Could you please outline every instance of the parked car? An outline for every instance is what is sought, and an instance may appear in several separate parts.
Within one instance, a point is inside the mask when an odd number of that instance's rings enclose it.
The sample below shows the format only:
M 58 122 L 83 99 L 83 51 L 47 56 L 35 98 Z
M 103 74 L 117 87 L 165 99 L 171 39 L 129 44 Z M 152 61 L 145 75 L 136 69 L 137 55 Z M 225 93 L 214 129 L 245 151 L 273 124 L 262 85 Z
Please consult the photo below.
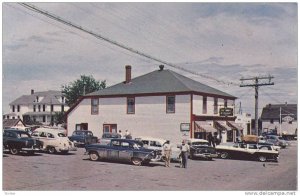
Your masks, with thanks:
M 164 161 L 165 159 L 165 155 L 163 149 L 163 145 L 168 141 L 166 140 L 161 138 L 145 137 L 139 137 L 134 139 L 140 141 L 143 143 L 144 148 L 145 148 L 158 151 L 157 152 L 157 156 L 156 159 Z M 176 146 L 178 145 L 170 144 L 171 146 L 171 161 L 179 161 L 180 149 Z
M 98 143 L 101 144 L 106 145 L 110 143 L 111 139 L 117 138 L 121 138 L 121 136 L 117 133 L 106 132 L 105 134 L 104 132 L 102 136 L 99 140 L 98 138 Z
M 27 132 L 19 130 L 9 130 L 9 129 L 3 131 L 3 149 L 5 150 L 9 150 L 11 154 L 15 155 L 22 151 L 24 151 L 32 155 L 37 151 L 38 151 L 42 148 L 43 144 L 42 142 L 38 141 L 30 136 Z
M 259 148 L 264 148 L 266 146 L 271 146 L 274 150 L 278 151 L 282 148 L 279 146 L 277 146 L 272 143 L 268 142 L 265 140 L 259 140 L 258 144 L 257 142 Z
M 279 156 L 279 152 L 269 147 L 269 149 L 259 149 L 258 145 L 256 144 L 235 143 L 233 144 L 235 145 L 229 146 L 222 145 L 216 146 L 216 150 L 219 155 L 222 159 L 232 158 L 243 159 L 251 159 L 258 160 L 262 162 L 264 162 L 268 160 L 271 160 L 278 161 Z
M 70 151 L 76 151 L 77 149 L 74 144 L 75 143 L 71 142 L 65 134 L 58 130 L 46 128 L 38 128 L 32 133 L 32 137 L 42 142 L 43 142 L 43 151 L 47 151 L 48 153 L 53 154 L 57 152 L 63 153 L 67 153 Z
M 212 158 L 215 158 L 219 156 L 217 154 L 215 148 L 210 146 L 208 141 L 203 139 L 187 139 L 186 141 L 187 143 L 190 147 L 190 152 L 189 156 L 191 159 L 200 158 L 209 159 L 207 160 L 212 160 Z
M 89 155 L 91 161 L 96 161 L 100 159 L 103 159 L 115 161 L 131 162 L 132 164 L 137 165 L 146 164 L 156 157 L 156 152 L 157 151 L 144 148 L 142 143 L 136 140 L 122 139 L 111 139 L 110 143 L 108 145 L 94 144 L 90 144 L 85 146 L 86 151 L 84 155 Z
M 73 132 L 72 136 L 69 137 L 69 140 L 73 142 L 74 142 L 75 146 L 83 146 L 87 144 L 97 143 L 98 139 L 96 136 L 93 136 L 93 132 L 88 130 L 77 130 Z
M 282 148 L 286 148 L 288 146 L 288 142 L 284 140 L 282 140 L 284 139 L 276 135 L 266 135 L 265 138 L 266 142 L 274 144 L 276 146 L 280 146 Z

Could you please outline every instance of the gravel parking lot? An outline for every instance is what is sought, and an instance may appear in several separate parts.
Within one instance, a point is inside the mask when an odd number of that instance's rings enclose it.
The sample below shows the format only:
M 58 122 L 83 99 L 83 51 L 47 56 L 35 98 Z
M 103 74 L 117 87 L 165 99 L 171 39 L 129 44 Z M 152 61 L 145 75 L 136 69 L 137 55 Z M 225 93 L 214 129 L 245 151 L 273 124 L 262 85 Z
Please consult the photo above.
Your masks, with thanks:
M 75 152 L 70 153 L 67 155 L 53 155 L 45 153 L 37 153 L 35 156 L 3 154 L 3 191 L 12 191 L 41 190 L 45 191 L 60 190 L 95 190 L 99 191 L 104 190 L 143 190 L 147 191 L 158 190 L 217 190 L 238 190 L 242 191 L 253 190 L 297 190 L 297 141 L 292 141 L 290 146 L 286 149 L 281 150 L 279 162 L 268 162 L 264 163 L 260 162 L 244 160 L 230 160 L 214 159 L 213 161 L 197 160 L 189 160 L 187 169 L 179 168 L 179 163 L 171 163 L 171 168 L 165 168 L 163 162 L 154 162 L 147 166 L 136 166 L 124 163 L 106 162 L 99 161 L 95 162 L 90 161 L 84 154 L 84 149 L 80 148 Z

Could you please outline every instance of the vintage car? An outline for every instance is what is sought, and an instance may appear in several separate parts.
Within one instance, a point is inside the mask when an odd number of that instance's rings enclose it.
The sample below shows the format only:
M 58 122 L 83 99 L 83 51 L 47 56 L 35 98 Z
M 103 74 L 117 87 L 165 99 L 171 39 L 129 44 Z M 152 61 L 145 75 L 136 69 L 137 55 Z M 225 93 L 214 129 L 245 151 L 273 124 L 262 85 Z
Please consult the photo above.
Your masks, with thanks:
M 215 148 L 210 146 L 208 141 L 203 139 L 187 139 L 186 141 L 187 143 L 190 147 L 190 152 L 189 156 L 191 159 L 200 158 L 209 159 L 207 160 L 212 160 L 212 158 L 215 158 L 219 156 L 217 154 Z
M 286 148 L 288 146 L 288 142 L 283 139 L 283 138 L 276 135 L 266 135 L 265 138 L 266 142 L 274 144 L 276 146 L 280 146 L 282 148 Z
M 148 149 L 155 150 L 157 151 L 157 155 L 156 160 L 160 160 L 164 161 L 165 159 L 165 155 L 163 149 L 163 145 L 168 141 L 166 140 L 161 138 L 147 137 L 141 136 L 134 139 L 140 141 L 143 143 L 143 147 Z M 176 162 L 180 161 L 179 157 L 180 155 L 180 149 L 176 146 L 178 145 L 170 144 L 171 146 L 171 161 L 175 161 Z
M 135 165 L 147 164 L 148 163 L 153 159 L 156 157 L 156 152 L 157 151 L 144 148 L 142 143 L 136 140 L 122 139 L 111 139 L 110 143 L 108 145 L 94 144 L 90 144 L 85 146 L 86 151 L 84 155 L 89 155 L 90 160 L 95 161 L 101 159 L 115 161 L 130 162 Z
M 9 150 L 11 154 L 15 155 L 22 151 L 24 151 L 31 155 L 38 151 L 42 148 L 43 144 L 43 143 L 32 138 L 31 137 L 27 132 L 19 130 L 10 130 L 8 129 L 3 131 L 3 150 Z
M 69 140 L 73 142 L 74 142 L 75 146 L 83 146 L 87 144 L 97 143 L 98 142 L 98 138 L 95 136 L 93 136 L 93 132 L 88 130 L 77 130 L 73 132 L 72 136 L 69 137 Z
M 63 153 L 65 154 L 69 152 L 70 151 L 76 151 L 77 149 L 74 144 L 75 143 L 71 142 L 65 134 L 58 130 L 46 128 L 38 128 L 33 132 L 31 136 L 36 139 L 42 142 L 43 142 L 43 151 L 47 151 L 48 153 L 53 154 L 57 152 Z
M 268 147 L 266 145 L 265 148 L 259 148 L 257 144 L 236 143 L 235 142 L 232 146 L 228 146 L 222 145 L 216 146 L 216 150 L 219 155 L 222 159 L 232 158 L 241 159 L 248 159 L 257 160 L 263 162 L 270 160 L 278 161 L 279 156 L 279 152 L 275 150 L 269 146 L 268 149 L 264 149 Z

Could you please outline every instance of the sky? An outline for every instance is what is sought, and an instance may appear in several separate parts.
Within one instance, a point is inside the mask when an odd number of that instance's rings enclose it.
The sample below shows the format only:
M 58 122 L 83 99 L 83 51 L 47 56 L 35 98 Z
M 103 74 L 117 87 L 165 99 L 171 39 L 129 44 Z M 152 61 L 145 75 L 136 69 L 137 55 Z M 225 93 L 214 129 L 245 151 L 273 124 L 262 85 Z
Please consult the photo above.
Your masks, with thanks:
M 68 3 L 30 3 L 33 5 L 102 36 L 154 57 L 192 71 L 199 74 L 193 74 L 165 65 L 166 68 L 223 91 L 236 97 L 236 112 L 241 107 L 242 111 L 254 115 L 254 87 L 240 87 L 240 79 L 261 76 L 275 76 L 272 80 L 275 84 L 271 86 L 263 86 L 259 88 L 259 117 L 262 108 L 268 104 L 297 103 L 298 99 L 298 57 L 298 39 L 297 3 L 200 3 L 196 2 L 186 3 L 95 3 Z M 80 75 L 91 75 L 97 80 L 106 80 L 106 85 L 110 86 L 125 80 L 125 65 L 132 65 L 132 78 L 157 70 L 161 63 L 130 52 L 75 29 L 59 23 L 44 16 L 27 9 L 16 3 L 7 3 L 2 3 L 2 114 L 9 113 L 9 103 L 22 95 L 30 94 L 31 88 L 36 91 L 61 90 L 62 86 L 80 78 Z

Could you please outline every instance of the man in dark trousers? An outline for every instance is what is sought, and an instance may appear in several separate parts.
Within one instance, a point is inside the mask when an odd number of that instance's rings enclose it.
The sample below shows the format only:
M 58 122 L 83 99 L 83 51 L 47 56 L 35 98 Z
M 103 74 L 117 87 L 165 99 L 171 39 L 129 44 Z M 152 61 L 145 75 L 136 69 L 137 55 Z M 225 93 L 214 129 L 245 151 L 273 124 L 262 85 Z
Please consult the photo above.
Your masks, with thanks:
M 189 145 L 185 143 L 184 139 L 182 142 L 181 151 L 182 166 L 183 168 L 187 168 L 187 164 L 188 154 L 190 150 Z
M 215 143 L 214 138 L 211 132 L 208 134 L 208 139 L 209 145 L 215 147 Z

